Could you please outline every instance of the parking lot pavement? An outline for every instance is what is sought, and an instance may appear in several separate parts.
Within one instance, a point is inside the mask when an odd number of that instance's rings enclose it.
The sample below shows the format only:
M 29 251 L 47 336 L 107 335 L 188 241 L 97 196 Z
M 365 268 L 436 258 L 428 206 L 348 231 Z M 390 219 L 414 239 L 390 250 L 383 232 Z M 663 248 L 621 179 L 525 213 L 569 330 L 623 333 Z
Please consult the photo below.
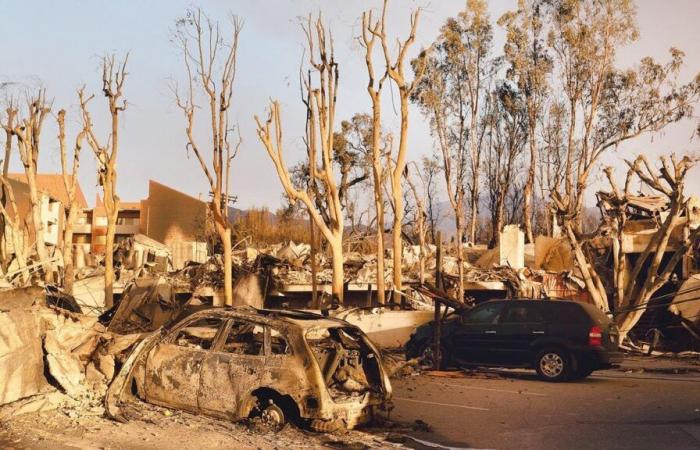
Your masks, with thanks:
M 461 372 L 443 373 L 438 376 L 423 374 L 393 381 L 395 408 L 390 418 L 401 422 L 424 421 L 432 427 L 432 432 L 412 432 L 413 437 L 447 447 L 505 449 L 607 449 L 700 449 L 700 376 L 693 374 L 680 376 L 612 371 L 599 371 L 584 381 L 568 383 L 548 383 L 537 380 L 533 372 L 492 370 L 467 374 Z

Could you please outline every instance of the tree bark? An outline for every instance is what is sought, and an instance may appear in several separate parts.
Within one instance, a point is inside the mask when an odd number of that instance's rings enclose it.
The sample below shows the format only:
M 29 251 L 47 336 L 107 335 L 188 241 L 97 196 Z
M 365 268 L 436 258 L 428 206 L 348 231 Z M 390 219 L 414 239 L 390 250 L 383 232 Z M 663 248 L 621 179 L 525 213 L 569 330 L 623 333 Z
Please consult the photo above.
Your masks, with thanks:
M 394 215 L 392 231 L 393 267 L 393 294 L 392 298 L 395 305 L 401 302 L 402 279 L 402 264 L 403 256 L 402 233 L 403 211 L 404 207 L 402 191 L 400 179 L 402 172 L 398 172 L 398 163 L 392 176 L 392 187 L 394 207 Z M 402 141 L 404 138 L 404 131 L 402 131 Z
M 232 285 L 232 241 L 230 228 L 224 227 L 217 223 L 217 226 L 223 247 L 223 261 L 224 265 L 223 269 L 224 283 L 224 299 L 220 299 L 214 306 L 219 307 L 226 305 L 227 306 L 232 306 L 233 302 Z
M 77 209 L 73 206 L 71 206 L 65 219 L 63 239 L 64 278 L 63 281 L 63 286 L 66 293 L 72 294 L 75 275 L 74 271 L 73 254 L 73 227 L 77 214 Z
M 537 165 L 537 149 L 535 141 L 534 125 L 530 124 L 530 135 L 528 139 L 530 152 L 530 163 L 528 171 L 528 176 L 524 187 L 523 200 L 523 214 L 526 243 L 534 243 L 534 239 L 532 219 L 533 212 L 532 207 L 533 195 L 535 180 L 535 169 Z
M 42 218 L 41 202 L 36 184 L 37 168 L 39 156 L 41 134 L 44 120 L 50 109 L 46 103 L 44 90 L 40 90 L 38 94 L 28 101 L 28 117 L 23 120 L 12 130 L 12 134 L 17 137 L 18 148 L 27 181 L 31 211 L 31 217 L 38 261 L 42 267 L 44 281 L 48 283 L 53 281 L 53 265 L 49 260 L 48 252 L 46 248 L 44 236 L 44 224 Z
M 33 229 L 35 234 L 36 250 L 38 259 L 44 269 L 44 280 L 48 283 L 53 282 L 53 265 L 49 261 L 49 257 L 45 242 L 44 235 L 45 228 L 42 218 L 42 202 L 39 196 L 36 184 L 36 172 L 34 168 L 24 166 L 28 181 L 29 195 L 31 205 Z
M 462 245 L 462 241 L 464 238 L 464 231 L 462 226 L 461 219 L 458 218 L 456 223 L 457 233 L 457 271 L 459 278 L 457 285 L 457 300 L 464 301 L 464 246 Z
M 10 228 L 14 255 L 18 267 L 20 284 L 25 285 L 29 280 L 29 274 L 27 270 L 27 249 L 24 240 L 24 227 L 20 218 L 12 187 L 5 176 L 0 177 L 0 178 L 6 198 L 4 204 L 0 204 L 0 212 L 4 219 L 4 223 L 3 236 L 5 241 L 4 244 L 7 245 L 7 228 Z M 10 206 L 13 212 L 9 213 Z M 10 261 L 6 264 L 9 268 Z M 4 205 L 9 203 L 9 207 Z
M 343 305 L 344 281 L 343 256 L 342 238 L 336 240 L 333 242 L 329 242 L 332 255 L 332 288 L 333 300 L 338 302 Z
M 65 129 L 65 117 L 66 111 L 62 109 L 58 113 L 57 118 L 59 133 L 58 137 L 59 141 L 62 176 L 64 185 L 67 195 L 67 203 L 64 207 L 63 248 L 63 263 L 64 267 L 63 282 L 63 288 L 69 294 L 73 293 L 74 276 L 73 249 L 73 229 L 78 211 L 78 205 L 76 201 L 76 196 L 77 174 L 79 166 L 79 158 L 82 142 L 87 131 L 84 129 L 78 134 L 76 138 L 72 161 L 72 169 L 70 175 L 67 160 L 67 155 Z
M 387 2 L 385 2 L 380 20 L 373 24 L 371 11 L 362 14 L 362 29 L 361 42 L 365 48 L 365 60 L 369 79 L 367 89 L 372 105 L 372 174 L 376 220 L 377 225 L 376 234 L 377 249 L 376 254 L 377 262 L 376 273 L 377 295 L 379 305 L 385 303 L 385 288 L 384 269 L 385 265 L 384 232 L 385 228 L 384 217 L 384 201 L 382 193 L 383 175 L 381 143 L 381 92 L 386 74 L 376 83 L 372 57 L 372 52 L 377 36 L 383 36 Z
M 574 252 L 574 256 L 583 276 L 586 287 L 594 302 L 598 308 L 605 312 L 609 311 L 607 295 L 603 285 L 594 269 L 590 267 L 589 263 L 578 240 L 574 231 L 574 224 L 567 222 L 562 225 Z
M 385 226 L 384 221 L 384 201 L 382 197 L 381 180 L 380 172 L 382 168 L 377 169 L 377 166 L 381 167 L 380 162 L 376 162 L 373 166 L 374 182 L 374 195 L 377 227 L 376 232 L 377 249 L 376 253 L 377 263 L 376 274 L 378 304 L 385 304 L 385 294 L 386 290 L 384 274 L 385 270 L 385 263 L 384 230 Z
M 105 295 L 105 309 L 110 309 L 113 305 L 114 283 L 115 279 L 114 266 L 114 244 L 116 228 L 116 220 L 112 220 L 108 214 L 108 220 L 105 249 L 105 270 L 104 277 L 105 287 L 104 291 Z

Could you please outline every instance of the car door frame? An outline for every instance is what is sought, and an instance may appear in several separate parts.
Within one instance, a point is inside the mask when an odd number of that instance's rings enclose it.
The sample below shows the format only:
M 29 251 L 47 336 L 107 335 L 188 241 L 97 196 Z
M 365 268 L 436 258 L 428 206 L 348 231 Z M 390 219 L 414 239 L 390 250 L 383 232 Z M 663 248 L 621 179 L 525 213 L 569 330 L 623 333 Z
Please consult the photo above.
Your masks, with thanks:
M 451 340 L 451 353 L 454 360 L 459 363 L 468 365 L 491 364 L 493 356 L 488 350 L 497 334 L 497 325 L 498 319 L 503 310 L 504 305 L 501 305 L 501 309 L 495 318 L 495 323 L 471 323 L 464 317 L 460 319 L 460 325 L 454 333 Z M 467 315 L 475 314 L 480 309 L 485 308 L 492 303 L 484 303 L 468 311 Z
M 200 372 L 203 361 L 209 352 L 216 346 L 222 335 L 227 323 L 227 317 L 208 317 L 221 321 L 211 345 L 210 349 L 195 349 L 178 345 L 174 342 L 179 333 L 185 328 L 202 319 L 206 320 L 207 316 L 195 316 L 183 321 L 167 333 L 165 337 L 149 351 L 145 361 L 145 369 L 144 392 L 145 398 L 149 402 L 167 407 L 174 407 L 195 412 L 199 411 Z M 188 352 L 191 363 L 184 362 L 183 371 L 191 370 L 189 380 L 175 376 L 179 374 L 178 370 L 171 371 L 171 379 L 180 386 L 188 381 L 195 385 L 186 390 L 177 388 L 180 395 L 163 395 L 163 391 L 168 392 L 172 391 L 164 384 L 162 369 L 162 364 L 166 361 L 157 361 L 157 354 L 161 351 L 165 352 L 169 351 L 175 354 L 184 354 Z M 154 384 L 157 379 L 162 386 L 157 388 Z M 178 356 L 171 357 L 166 360 L 171 360 Z M 156 360 L 159 367 L 154 367 Z M 189 392 L 191 396 L 182 395 Z
M 525 366 L 530 364 L 532 358 L 531 349 L 536 341 L 546 337 L 546 319 L 538 307 L 530 302 L 524 301 L 522 302 L 514 301 L 511 303 L 507 303 L 498 318 L 498 333 L 494 342 L 493 353 L 494 351 L 494 359 L 499 363 L 505 366 Z M 508 318 L 508 312 L 512 309 L 518 307 L 524 307 L 527 313 L 532 310 L 539 315 L 541 321 L 506 322 L 503 320 Z
M 233 420 L 240 419 L 242 414 L 249 410 L 252 391 L 259 386 L 259 381 L 266 369 L 270 353 L 270 330 L 268 324 L 245 317 L 230 317 L 222 333 L 218 336 L 218 340 L 202 363 L 198 396 L 198 406 L 200 410 L 209 414 Z M 230 353 L 223 350 L 223 346 L 235 322 L 242 322 L 263 328 L 263 343 L 261 355 L 251 355 Z

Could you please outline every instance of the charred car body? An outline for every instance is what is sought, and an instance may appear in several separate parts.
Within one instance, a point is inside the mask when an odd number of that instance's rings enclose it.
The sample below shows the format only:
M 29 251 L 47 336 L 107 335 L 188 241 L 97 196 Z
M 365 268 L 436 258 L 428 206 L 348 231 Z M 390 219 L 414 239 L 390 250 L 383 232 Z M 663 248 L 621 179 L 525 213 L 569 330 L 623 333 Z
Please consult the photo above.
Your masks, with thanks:
M 369 420 L 375 408 L 383 407 L 391 398 L 391 384 L 382 365 L 379 352 L 360 329 L 343 321 L 300 311 L 257 310 L 246 308 L 208 309 L 194 313 L 176 324 L 153 333 L 132 354 L 108 393 L 106 401 L 108 414 L 117 415 L 115 404 L 123 391 L 134 385 L 138 396 L 147 402 L 233 420 L 242 419 L 258 415 L 269 421 L 280 424 L 290 420 L 299 420 L 320 431 L 331 431 L 338 428 L 352 428 Z

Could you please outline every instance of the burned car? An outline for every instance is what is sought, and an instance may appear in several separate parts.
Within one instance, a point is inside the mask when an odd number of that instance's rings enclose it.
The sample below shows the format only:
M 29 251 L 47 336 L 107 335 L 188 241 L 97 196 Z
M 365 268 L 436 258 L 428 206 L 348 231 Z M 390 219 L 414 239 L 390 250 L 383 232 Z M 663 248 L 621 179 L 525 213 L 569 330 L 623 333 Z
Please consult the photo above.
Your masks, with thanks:
M 296 421 L 319 431 L 332 431 L 339 428 L 350 429 L 369 420 L 375 409 L 383 407 L 391 398 L 391 385 L 382 364 L 379 352 L 360 329 L 343 321 L 301 311 L 261 310 L 246 307 L 242 308 L 213 308 L 196 312 L 175 324 L 154 333 L 143 341 L 130 356 L 108 394 L 106 400 L 108 415 L 119 415 L 117 403 L 121 394 L 133 387 L 140 398 L 150 403 L 233 420 L 258 416 L 274 424 Z

